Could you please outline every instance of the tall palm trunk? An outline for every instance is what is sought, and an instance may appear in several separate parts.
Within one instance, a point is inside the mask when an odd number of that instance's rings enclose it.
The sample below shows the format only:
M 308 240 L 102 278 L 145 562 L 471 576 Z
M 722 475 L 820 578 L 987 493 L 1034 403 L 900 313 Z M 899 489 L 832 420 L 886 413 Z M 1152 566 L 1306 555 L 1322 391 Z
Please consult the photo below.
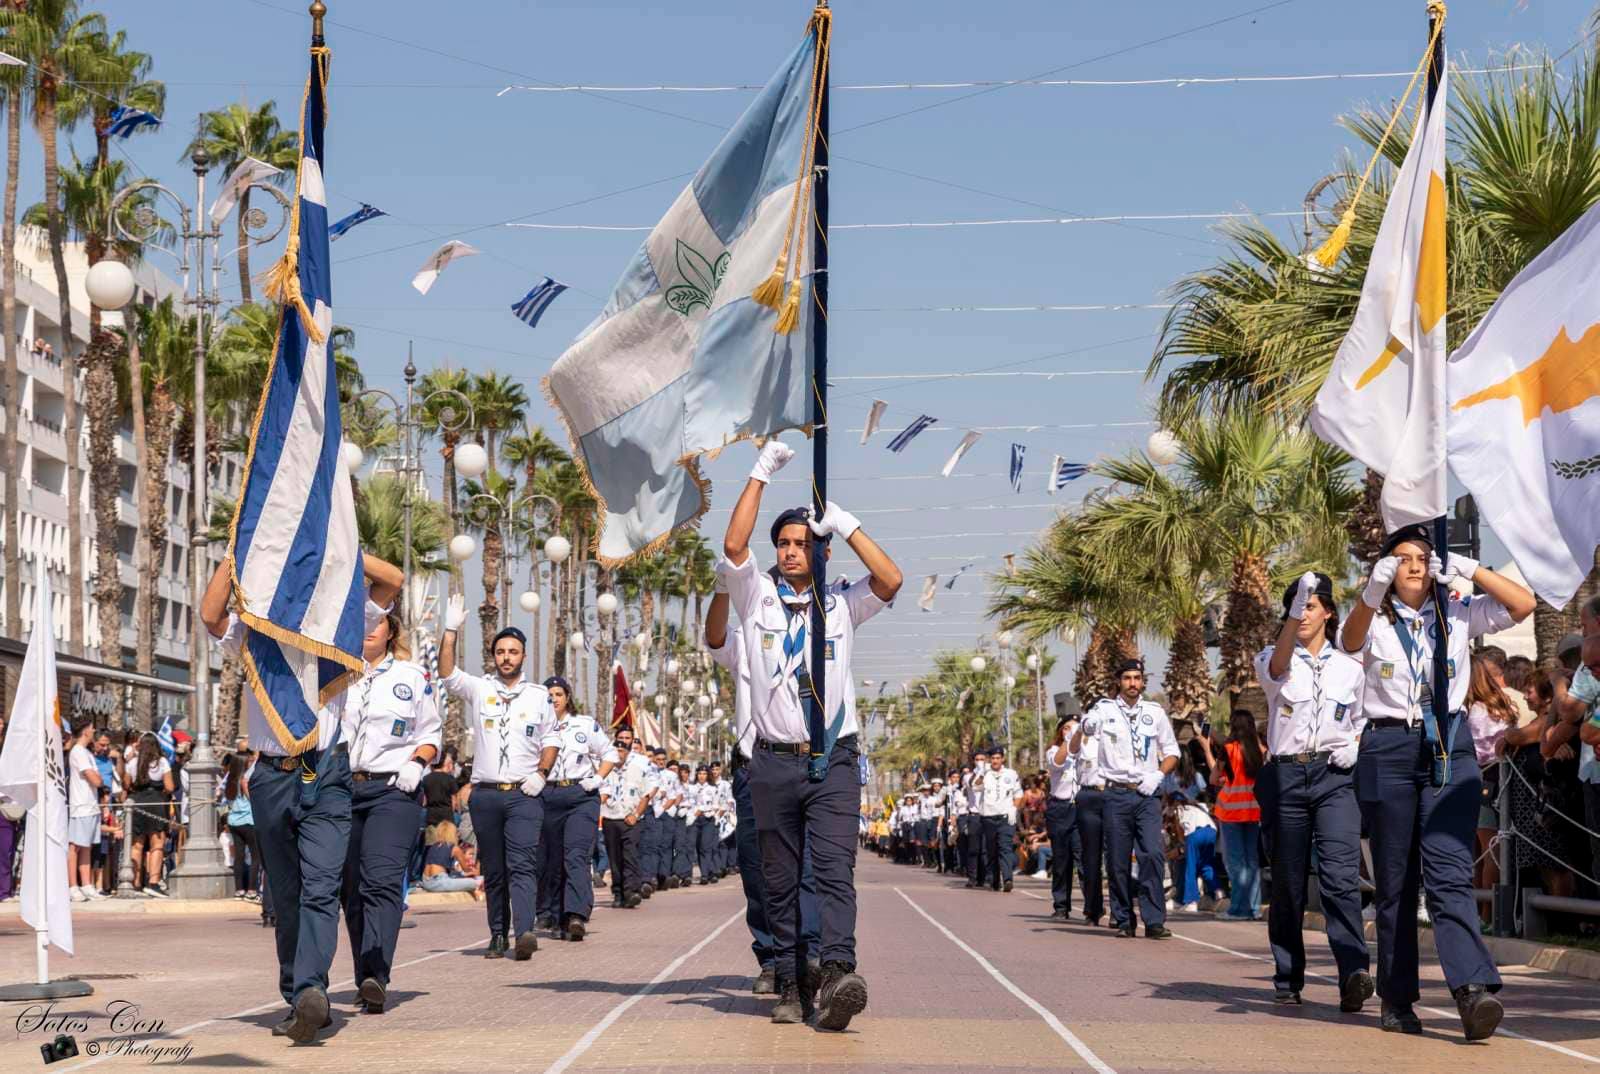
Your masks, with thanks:
M 1221 667 L 1224 684 L 1234 702 L 1254 679 L 1253 658 L 1269 641 L 1274 631 L 1275 619 L 1271 611 L 1270 576 L 1266 559 L 1253 553 L 1241 553 L 1234 559 L 1220 644 Z
M 69 282 L 65 263 L 57 149 L 57 88 L 53 75 L 47 70 L 40 84 L 40 127 L 44 166 L 44 198 L 51 258 L 58 291 L 64 377 L 64 432 L 67 478 L 68 582 L 69 604 L 68 626 L 69 634 L 68 651 L 78 656 L 84 652 L 84 602 L 82 484 L 78 455 L 80 420 L 77 392 L 78 362 L 74 350 Z
M 135 456 L 144 467 L 143 480 L 136 478 L 134 493 L 139 520 L 135 541 L 135 568 L 140 582 L 135 595 L 135 669 L 142 674 L 152 674 L 154 665 L 153 610 L 155 606 L 157 586 L 155 582 L 161 572 L 154 568 L 151 535 L 152 522 L 159 515 L 165 517 L 165 503 L 154 502 L 149 477 L 152 471 L 164 478 L 166 467 L 164 453 L 159 463 L 151 457 L 142 376 L 142 357 L 137 337 L 130 322 L 128 329 L 129 378 Z M 154 698 L 152 692 L 142 689 L 135 692 L 134 713 L 136 726 L 150 726 L 154 715 Z M 165 547 L 164 538 L 160 550 L 164 559 Z
M 85 355 L 85 407 L 89 428 L 89 461 L 95 528 L 96 563 L 93 593 L 100 630 L 100 661 L 113 667 L 121 667 L 121 585 L 118 552 L 118 510 L 121 487 L 115 440 L 118 413 L 117 388 L 112 364 L 117 347 L 116 336 L 102 330 L 94 333 Z
M 493 667 L 493 639 L 498 630 L 499 610 L 497 597 L 502 566 L 503 541 L 498 520 L 492 520 L 485 528 L 483 547 L 483 582 L 485 597 L 479 608 L 482 654 L 485 669 Z
M 1176 624 L 1163 685 L 1167 698 L 1167 711 L 1176 720 L 1207 711 L 1211 694 L 1211 681 L 1206 652 L 1203 617 L 1181 620 Z
M 250 242 L 245 222 L 250 206 L 250 188 L 246 187 L 240 194 L 237 205 L 236 221 L 237 233 L 237 263 L 241 300 L 245 304 L 252 303 L 252 286 L 249 270 L 249 248 Z
M 5 631 L 12 637 L 21 638 L 21 569 L 19 524 L 20 504 L 19 468 L 21 464 L 19 433 L 21 388 L 16 319 L 16 208 L 20 162 L 21 92 L 14 86 L 6 95 L 6 152 L 7 166 L 4 191 L 3 221 L 0 226 L 0 329 L 4 337 L 5 381 L 4 529 Z

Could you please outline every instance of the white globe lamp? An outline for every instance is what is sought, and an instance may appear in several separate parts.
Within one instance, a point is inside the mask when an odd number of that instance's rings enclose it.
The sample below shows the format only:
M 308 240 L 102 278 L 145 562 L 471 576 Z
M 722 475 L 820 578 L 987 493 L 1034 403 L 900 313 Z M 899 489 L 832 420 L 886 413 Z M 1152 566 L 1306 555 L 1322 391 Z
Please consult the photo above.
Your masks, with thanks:
M 667 700 L 664 694 L 657 694 L 654 698 L 654 704 L 657 711 L 665 711 Z
M 669 676 L 676 676 L 679 670 L 679 663 L 676 657 L 668 660 L 666 669 Z
M 475 554 L 477 546 L 475 539 L 471 536 L 466 534 L 457 534 L 451 538 L 448 548 L 450 557 L 457 562 L 464 562 Z
M 102 260 L 89 269 L 85 279 L 86 290 L 93 305 L 103 310 L 118 310 L 130 303 L 135 291 L 135 281 L 130 269 L 122 262 L 114 260 Z
M 635 637 L 634 642 L 637 648 L 642 651 L 649 650 L 651 643 L 651 637 L 647 634 L 641 633 Z
M 347 440 L 341 443 L 340 451 L 342 460 L 347 471 L 353 473 L 359 469 L 364 461 L 364 453 L 360 446 Z
M 1175 463 L 1180 456 L 1181 446 L 1177 436 L 1168 429 L 1158 429 L 1149 436 L 1146 447 L 1147 455 L 1157 465 L 1163 466 Z
M 972 671 L 981 673 L 986 670 L 987 662 L 983 656 L 974 656 L 970 661 L 970 667 Z
M 726 714 L 725 709 L 718 707 L 713 710 L 712 715 L 715 720 L 720 720 L 724 719 Z
M 532 591 L 524 591 L 519 596 L 519 605 L 524 612 L 533 613 L 539 609 L 541 601 L 540 595 L 536 592 Z
M 680 691 L 686 694 L 694 693 L 696 689 L 697 684 L 695 680 L 686 678 L 680 684 Z
M 456 471 L 466 478 L 475 479 L 482 476 L 488 466 L 487 453 L 483 446 L 470 442 L 457 445 L 454 455 L 454 464 Z
M 1030 670 L 1037 670 L 1040 665 L 1040 659 L 1038 653 L 1034 653 L 1027 656 L 1026 665 Z
M 575 631 L 570 634 L 568 641 L 569 648 L 576 650 L 583 649 L 585 640 L 582 631 Z
M 703 710 L 711 708 L 711 698 L 704 694 L 697 696 L 696 702 L 697 706 Z
M 596 606 L 599 613 L 604 616 L 610 616 L 616 612 L 618 605 L 618 599 L 614 594 L 607 592 L 599 595 L 596 601 Z
M 553 564 L 559 564 L 567 559 L 571 551 L 570 541 L 561 535 L 554 535 L 546 540 L 543 550 L 546 558 Z
M 1014 689 L 1017 683 L 1015 676 L 1007 675 L 1004 680 L 1004 684 L 1007 689 Z

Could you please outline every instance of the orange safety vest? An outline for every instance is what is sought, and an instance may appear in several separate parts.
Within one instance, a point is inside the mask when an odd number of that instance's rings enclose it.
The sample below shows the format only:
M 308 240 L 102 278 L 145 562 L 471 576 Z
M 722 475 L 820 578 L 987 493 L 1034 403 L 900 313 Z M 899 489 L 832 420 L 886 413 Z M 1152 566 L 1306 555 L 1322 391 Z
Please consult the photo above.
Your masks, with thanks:
M 1230 777 L 1220 790 L 1214 813 L 1217 820 L 1223 823 L 1260 822 L 1261 814 L 1254 792 L 1254 780 L 1242 778 L 1245 769 L 1243 747 L 1238 742 L 1226 742 L 1225 747 L 1229 761 Z

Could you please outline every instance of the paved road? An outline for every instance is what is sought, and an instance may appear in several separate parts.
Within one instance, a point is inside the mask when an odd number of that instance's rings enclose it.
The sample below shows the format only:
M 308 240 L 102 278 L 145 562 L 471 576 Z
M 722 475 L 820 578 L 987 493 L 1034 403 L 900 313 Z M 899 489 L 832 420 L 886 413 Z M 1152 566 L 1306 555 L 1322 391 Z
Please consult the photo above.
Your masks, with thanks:
M 861 864 L 860 959 L 871 988 L 871 1005 L 844 1035 L 768 1023 L 769 999 L 750 996 L 751 960 L 738 882 L 663 894 L 638 911 L 598 910 L 588 942 L 547 942 L 528 964 L 480 958 L 486 937 L 481 910 L 472 905 L 419 911 L 419 927 L 402 932 L 389 1012 L 379 1016 L 350 1015 L 353 990 L 343 949 L 335 962 L 335 1024 L 315 1046 L 293 1047 L 268 1035 L 284 1008 L 275 995 L 270 936 L 248 917 L 83 916 L 78 923 L 79 957 L 55 960 L 55 971 L 92 979 L 98 994 L 54 1008 L 83 1048 L 95 1041 L 103 1053 L 54 1065 L 53 1071 L 148 1068 L 152 1060 L 196 1070 L 281 1069 L 419 1074 L 455 1070 L 557 1072 L 802 1071 L 1165 1071 L 1558 1072 L 1600 1069 L 1600 985 L 1522 968 L 1507 970 L 1507 1035 L 1481 1046 L 1461 1043 L 1449 995 L 1435 974 L 1424 982 L 1425 1036 L 1407 1039 L 1377 1031 L 1375 1001 L 1363 1016 L 1340 1016 L 1332 983 L 1313 983 L 1305 1008 L 1283 1010 L 1272 1005 L 1264 926 L 1174 916 L 1174 941 L 1120 940 L 1107 931 L 1052 921 L 1042 885 L 1025 879 L 1011 895 L 967 891 L 935 875 L 868 857 Z M 0 1071 L 41 1069 L 38 1044 L 54 1035 L 18 1021 L 24 1008 L 0 1006 Z M 29 939 L 11 918 L 0 931 L 0 981 L 27 980 L 33 967 Z M 141 1018 L 163 1023 L 130 1035 L 110 1030 L 105 1005 L 116 1000 L 137 1002 Z M 1324 948 L 1311 969 L 1333 973 Z M 166 1053 L 110 1054 L 130 1045 Z

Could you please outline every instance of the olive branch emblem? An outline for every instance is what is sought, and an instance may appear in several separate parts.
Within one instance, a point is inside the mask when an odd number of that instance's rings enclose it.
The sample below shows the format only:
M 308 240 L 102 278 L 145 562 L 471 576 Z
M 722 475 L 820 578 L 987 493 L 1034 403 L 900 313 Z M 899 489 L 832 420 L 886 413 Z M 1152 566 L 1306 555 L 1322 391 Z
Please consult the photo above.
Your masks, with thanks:
M 687 318 L 696 307 L 709 308 L 714 292 L 725 276 L 731 259 L 729 253 L 725 251 L 713 262 L 679 238 L 676 242 L 675 259 L 678 271 L 685 282 L 672 285 L 665 290 L 665 301 L 670 308 Z
M 1600 454 L 1575 462 L 1564 462 L 1557 460 L 1552 461 L 1552 467 L 1559 476 L 1569 480 L 1586 477 L 1600 470 Z

